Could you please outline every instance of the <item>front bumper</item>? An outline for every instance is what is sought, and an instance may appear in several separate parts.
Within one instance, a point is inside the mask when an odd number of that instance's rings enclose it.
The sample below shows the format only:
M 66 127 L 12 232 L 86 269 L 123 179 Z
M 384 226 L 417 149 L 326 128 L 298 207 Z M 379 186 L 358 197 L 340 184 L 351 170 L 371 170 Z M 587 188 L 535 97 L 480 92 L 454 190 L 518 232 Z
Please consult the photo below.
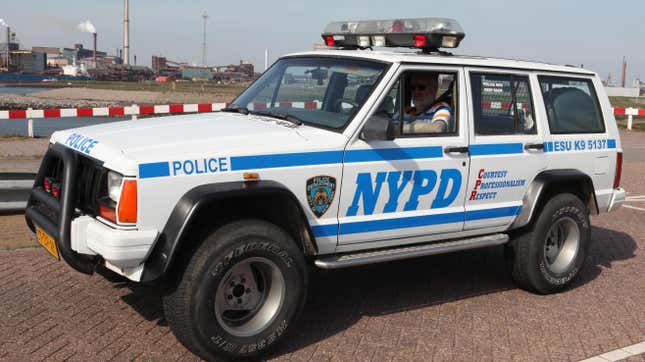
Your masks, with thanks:
M 613 190 L 610 200 L 609 206 L 607 211 L 610 212 L 620 208 L 625 201 L 626 197 L 626 192 L 623 188 L 619 187 L 619 188 Z
M 120 269 L 121 274 L 125 274 L 125 270 L 140 266 L 145 260 L 149 253 L 158 235 L 158 230 L 115 229 L 89 216 L 82 216 L 72 220 L 71 235 L 71 249 L 80 254 L 91 255 L 99 255 L 114 268 Z

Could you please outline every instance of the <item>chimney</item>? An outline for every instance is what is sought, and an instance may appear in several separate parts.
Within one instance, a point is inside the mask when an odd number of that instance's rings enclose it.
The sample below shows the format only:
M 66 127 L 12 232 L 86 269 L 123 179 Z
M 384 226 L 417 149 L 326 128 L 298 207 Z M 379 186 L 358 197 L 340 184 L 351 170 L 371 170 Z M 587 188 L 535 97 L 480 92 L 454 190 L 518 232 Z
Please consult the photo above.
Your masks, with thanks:
M 97 66 L 97 34 L 96 32 L 92 34 L 93 36 L 93 61 L 96 68 Z
M 265 50 L 265 65 L 264 70 L 265 72 L 268 68 L 268 64 L 269 52 L 267 47 Z
M 623 59 L 622 69 L 621 82 L 621 87 L 623 87 L 624 88 L 626 84 L 626 72 L 627 64 L 624 56 Z
M 129 63 L 129 4 L 128 0 L 124 0 L 124 29 L 123 52 L 123 64 L 128 65 Z

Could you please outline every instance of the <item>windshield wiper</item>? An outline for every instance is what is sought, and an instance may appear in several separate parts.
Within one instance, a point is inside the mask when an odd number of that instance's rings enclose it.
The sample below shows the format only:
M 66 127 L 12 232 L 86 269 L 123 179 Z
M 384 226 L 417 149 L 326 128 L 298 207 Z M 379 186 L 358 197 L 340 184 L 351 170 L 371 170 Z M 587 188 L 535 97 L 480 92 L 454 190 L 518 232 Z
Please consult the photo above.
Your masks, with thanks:
M 299 126 L 303 124 L 303 121 L 299 118 L 293 115 L 286 113 L 275 113 L 263 111 L 249 111 L 249 113 L 255 115 L 266 116 L 276 118 L 287 121 L 296 125 Z
M 240 113 L 245 115 L 249 114 L 249 110 L 245 107 L 226 107 L 219 110 L 222 112 L 227 112 Z

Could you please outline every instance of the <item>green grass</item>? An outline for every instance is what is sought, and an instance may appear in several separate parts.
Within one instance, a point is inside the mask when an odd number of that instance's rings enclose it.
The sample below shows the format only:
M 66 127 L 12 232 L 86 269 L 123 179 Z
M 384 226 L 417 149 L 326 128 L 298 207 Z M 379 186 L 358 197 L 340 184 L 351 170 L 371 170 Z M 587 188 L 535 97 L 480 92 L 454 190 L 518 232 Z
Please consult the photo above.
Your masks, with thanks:
M 613 107 L 620 108 L 627 108 L 631 107 L 636 108 L 645 108 L 645 96 L 641 97 L 609 97 L 610 102 Z

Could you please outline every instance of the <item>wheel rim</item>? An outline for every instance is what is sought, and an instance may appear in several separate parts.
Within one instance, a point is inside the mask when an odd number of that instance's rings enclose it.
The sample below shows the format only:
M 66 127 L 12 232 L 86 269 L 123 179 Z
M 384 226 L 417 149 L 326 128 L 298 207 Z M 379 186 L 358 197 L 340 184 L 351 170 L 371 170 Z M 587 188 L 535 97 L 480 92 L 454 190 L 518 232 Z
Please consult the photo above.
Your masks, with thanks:
M 267 258 L 259 257 L 255 257 L 241 260 L 231 268 L 220 282 L 216 294 L 214 310 L 219 323 L 228 333 L 240 337 L 245 337 L 255 335 L 263 330 L 271 324 L 280 310 L 285 298 L 285 281 L 282 273 L 276 264 Z
M 560 274 L 567 271 L 574 262 L 578 252 L 580 241 L 580 230 L 578 225 L 575 220 L 569 217 L 562 217 L 553 224 L 547 233 L 544 245 L 544 260 L 547 267 L 550 271 L 556 274 Z

